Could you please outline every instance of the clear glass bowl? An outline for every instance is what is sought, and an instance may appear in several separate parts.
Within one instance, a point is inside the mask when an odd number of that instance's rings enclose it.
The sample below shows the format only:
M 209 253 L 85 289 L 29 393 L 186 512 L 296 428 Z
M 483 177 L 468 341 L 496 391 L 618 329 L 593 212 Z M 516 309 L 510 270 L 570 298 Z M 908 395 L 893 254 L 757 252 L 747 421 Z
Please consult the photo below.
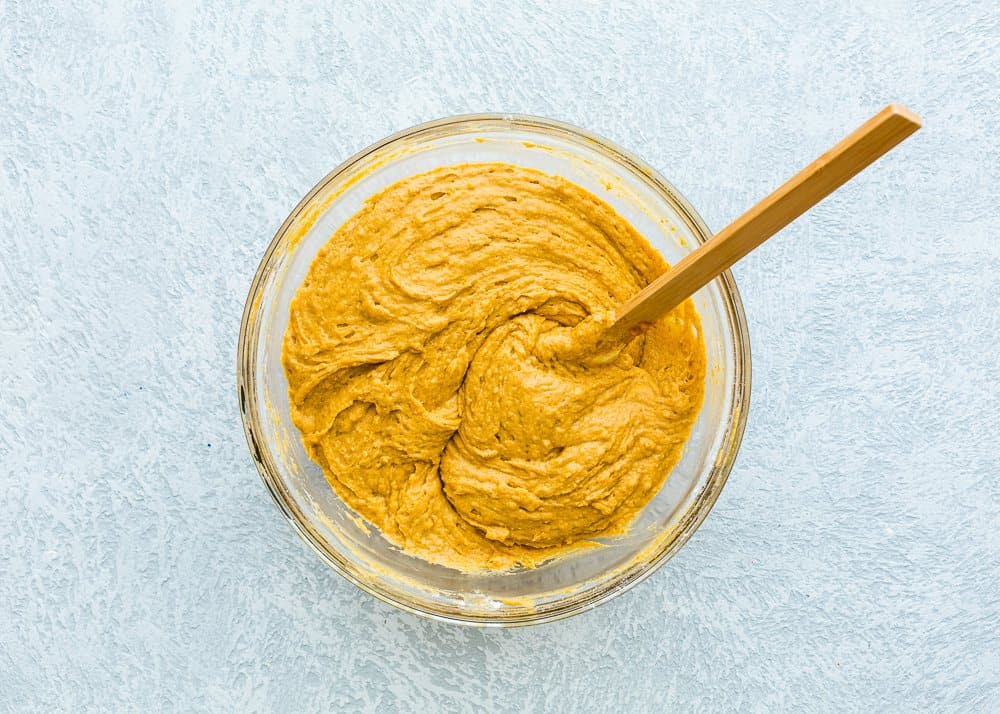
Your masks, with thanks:
M 498 161 L 535 168 L 573 180 L 610 203 L 672 264 L 711 235 L 701 218 L 674 188 L 645 163 L 606 140 L 566 124 L 527 116 L 491 114 L 453 117 L 427 123 L 396 134 L 360 152 L 322 179 L 290 213 L 268 248 L 251 285 L 242 320 L 238 351 L 238 394 L 246 435 L 259 471 L 275 502 L 301 537 L 335 570 L 365 591 L 403 610 L 450 622 L 504 626 L 550 621 L 590 609 L 620 594 L 652 573 L 688 540 L 713 506 L 733 465 L 745 425 L 750 387 L 750 354 L 745 317 L 734 280 L 728 271 L 695 295 L 707 351 L 706 399 L 682 457 L 657 495 L 636 518 L 626 535 L 603 539 L 604 547 L 583 549 L 531 569 L 491 574 L 466 574 L 403 554 L 343 503 L 305 452 L 290 416 L 286 379 L 281 363 L 282 340 L 289 318 L 289 304 L 318 250 L 370 195 L 407 176 L 451 164 Z

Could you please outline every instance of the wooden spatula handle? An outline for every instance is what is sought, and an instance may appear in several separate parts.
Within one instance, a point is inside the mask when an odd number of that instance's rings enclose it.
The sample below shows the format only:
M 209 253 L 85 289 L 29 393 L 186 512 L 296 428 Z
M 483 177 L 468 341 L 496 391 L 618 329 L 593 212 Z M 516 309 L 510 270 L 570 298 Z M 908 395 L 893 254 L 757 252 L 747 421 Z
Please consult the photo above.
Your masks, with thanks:
M 893 103 L 885 108 L 708 241 L 689 254 L 619 308 L 613 331 L 622 334 L 632 331 L 638 326 L 655 321 L 724 271 L 895 146 L 921 126 L 920 118 L 914 112 Z

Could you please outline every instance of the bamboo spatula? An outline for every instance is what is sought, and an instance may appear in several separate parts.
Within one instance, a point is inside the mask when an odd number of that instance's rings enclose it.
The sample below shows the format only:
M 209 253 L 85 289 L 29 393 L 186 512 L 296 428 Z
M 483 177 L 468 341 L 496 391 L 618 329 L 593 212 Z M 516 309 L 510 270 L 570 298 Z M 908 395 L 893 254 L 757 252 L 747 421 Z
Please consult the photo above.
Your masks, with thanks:
M 606 336 L 617 339 L 636 334 L 645 326 L 661 317 L 805 212 L 922 126 L 919 116 L 903 106 L 890 104 L 749 210 L 673 266 L 665 273 L 620 306 Z

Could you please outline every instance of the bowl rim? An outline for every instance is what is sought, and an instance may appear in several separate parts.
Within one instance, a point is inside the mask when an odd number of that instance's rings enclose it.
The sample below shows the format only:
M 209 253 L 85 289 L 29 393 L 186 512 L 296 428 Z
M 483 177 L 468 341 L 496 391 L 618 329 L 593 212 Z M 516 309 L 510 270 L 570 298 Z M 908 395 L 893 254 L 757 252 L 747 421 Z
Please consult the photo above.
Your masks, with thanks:
M 735 362 L 732 393 L 734 417 L 726 431 L 707 480 L 675 528 L 679 533 L 653 556 L 606 583 L 593 596 L 545 611 L 494 618 L 430 610 L 408 601 L 359 577 L 332 556 L 319 542 L 286 494 L 280 479 L 270 472 L 262 458 L 251 416 L 257 405 L 256 389 L 250 389 L 248 375 L 255 374 L 256 352 L 250 343 L 250 323 L 263 281 L 273 258 L 289 229 L 327 186 L 370 156 L 398 142 L 441 129 L 503 124 L 516 128 L 568 134 L 572 138 L 594 144 L 617 163 L 642 177 L 677 209 L 698 231 L 693 237 L 698 246 L 713 234 L 687 199 L 652 166 L 619 145 L 597 134 L 568 123 L 538 116 L 512 113 L 473 113 L 449 116 L 421 123 L 394 133 L 358 151 L 320 179 L 300 200 L 279 227 L 260 260 L 251 283 L 242 313 L 237 350 L 237 397 L 246 440 L 259 475 L 276 506 L 298 535 L 336 572 L 363 591 L 400 610 L 437 621 L 484 627 L 514 627 L 555 621 L 596 608 L 636 586 L 658 569 L 688 542 L 714 506 L 732 470 L 742 442 L 749 411 L 751 388 L 751 350 L 747 325 L 741 297 L 731 272 L 727 270 L 718 277 L 732 321 Z

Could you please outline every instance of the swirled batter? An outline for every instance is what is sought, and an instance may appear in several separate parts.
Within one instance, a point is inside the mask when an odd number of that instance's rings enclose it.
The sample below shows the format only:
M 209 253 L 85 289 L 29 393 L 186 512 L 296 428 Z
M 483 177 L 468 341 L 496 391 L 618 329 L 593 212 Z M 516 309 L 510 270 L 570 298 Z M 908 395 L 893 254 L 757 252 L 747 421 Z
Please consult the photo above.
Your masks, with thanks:
M 668 268 L 657 252 L 608 204 L 562 177 L 505 164 L 464 164 L 407 178 L 374 195 L 321 249 L 293 300 L 282 352 L 294 418 L 307 450 L 342 499 L 408 554 L 467 571 L 532 566 L 593 537 L 618 534 L 659 489 L 680 455 L 703 400 L 705 352 L 697 313 L 689 300 L 624 347 L 594 349 L 596 337 L 611 321 L 614 308 Z

